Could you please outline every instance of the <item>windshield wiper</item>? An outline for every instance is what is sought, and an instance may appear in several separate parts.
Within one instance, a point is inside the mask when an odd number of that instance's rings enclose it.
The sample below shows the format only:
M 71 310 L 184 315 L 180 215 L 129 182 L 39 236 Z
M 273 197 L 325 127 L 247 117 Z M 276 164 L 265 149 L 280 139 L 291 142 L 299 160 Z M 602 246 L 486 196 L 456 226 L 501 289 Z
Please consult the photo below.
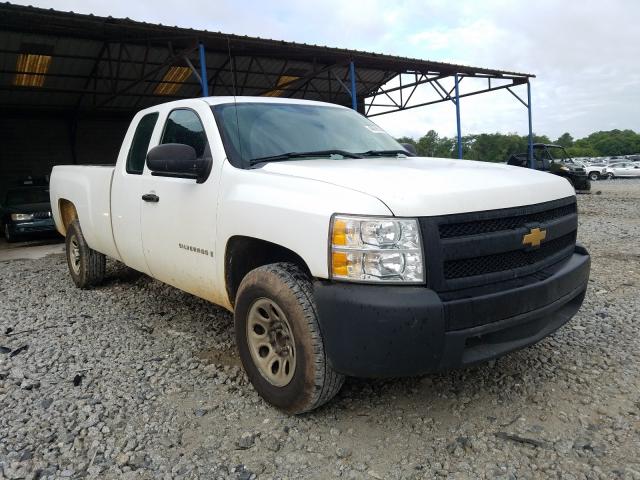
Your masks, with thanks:
M 277 155 L 250 159 L 249 162 L 251 166 L 261 163 L 268 162 L 284 161 L 299 158 L 320 157 L 334 155 L 340 155 L 346 158 L 362 158 L 361 154 L 358 154 L 342 150 L 322 150 L 320 151 L 296 152 L 289 152 Z
M 369 156 L 387 156 L 404 155 L 408 157 L 415 156 L 409 152 L 405 150 L 370 150 L 365 152 L 359 153 L 357 154 L 364 157 Z

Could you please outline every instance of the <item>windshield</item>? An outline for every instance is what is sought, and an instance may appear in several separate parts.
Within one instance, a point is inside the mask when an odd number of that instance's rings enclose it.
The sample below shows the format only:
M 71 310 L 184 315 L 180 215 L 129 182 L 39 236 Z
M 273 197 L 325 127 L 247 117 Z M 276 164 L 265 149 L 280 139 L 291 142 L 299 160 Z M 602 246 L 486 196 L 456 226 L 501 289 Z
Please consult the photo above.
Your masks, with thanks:
M 308 104 L 262 103 L 244 103 L 215 105 L 213 110 L 221 131 L 230 161 L 237 166 L 246 167 L 251 160 L 282 155 L 293 152 L 316 152 L 339 151 L 355 153 L 404 150 L 402 146 L 378 126 L 353 110 L 336 107 Z
M 552 160 L 568 161 L 570 159 L 563 148 L 553 147 L 547 147 L 547 150 Z
M 47 203 L 50 201 L 48 189 L 31 188 L 27 189 L 17 189 L 8 191 L 6 197 L 6 205 L 10 206 L 35 203 Z

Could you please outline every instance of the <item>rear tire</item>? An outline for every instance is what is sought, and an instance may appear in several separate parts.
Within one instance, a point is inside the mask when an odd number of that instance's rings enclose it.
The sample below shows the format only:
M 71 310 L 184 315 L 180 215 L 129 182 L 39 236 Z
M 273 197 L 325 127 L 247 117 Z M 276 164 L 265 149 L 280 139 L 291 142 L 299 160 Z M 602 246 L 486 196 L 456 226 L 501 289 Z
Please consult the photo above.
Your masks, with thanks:
M 593 172 L 589 174 L 589 178 L 591 181 L 595 181 L 599 180 L 600 176 L 597 172 Z
M 83 235 L 78 221 L 74 220 L 67 228 L 65 243 L 66 249 L 66 258 L 70 274 L 75 284 L 79 288 L 86 289 L 100 284 L 104 278 L 106 266 L 106 256 L 90 248 L 86 242 Z
M 243 366 L 252 384 L 260 396 L 273 406 L 290 414 L 298 414 L 315 409 L 335 396 L 344 382 L 344 376 L 334 371 L 327 361 L 311 284 L 308 278 L 300 268 L 290 263 L 276 263 L 257 268 L 248 273 L 241 282 L 236 298 L 234 317 L 237 344 Z
M 607 172 L 606 177 L 609 180 L 613 180 L 615 177 L 616 176 L 612 173 L 608 173 Z

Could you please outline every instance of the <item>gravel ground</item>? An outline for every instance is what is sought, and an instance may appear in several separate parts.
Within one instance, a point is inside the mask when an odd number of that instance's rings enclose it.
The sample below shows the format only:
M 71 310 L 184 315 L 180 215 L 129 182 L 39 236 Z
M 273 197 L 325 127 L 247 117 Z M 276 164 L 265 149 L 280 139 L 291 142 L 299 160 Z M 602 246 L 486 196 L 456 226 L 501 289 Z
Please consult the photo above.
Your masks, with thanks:
M 327 406 L 300 417 L 288 417 L 267 406 L 254 392 L 239 365 L 233 341 L 231 316 L 221 309 L 110 262 L 104 286 L 85 292 L 74 288 L 61 254 L 37 260 L 16 260 L 0 264 L 0 478 L 295 478 L 395 479 L 400 478 L 485 478 L 640 479 L 640 241 L 640 181 L 615 181 L 594 183 L 593 195 L 580 195 L 581 224 L 580 239 L 593 253 L 592 279 L 584 307 L 569 325 L 537 345 L 476 368 L 416 378 L 383 381 L 348 379 L 341 393 Z

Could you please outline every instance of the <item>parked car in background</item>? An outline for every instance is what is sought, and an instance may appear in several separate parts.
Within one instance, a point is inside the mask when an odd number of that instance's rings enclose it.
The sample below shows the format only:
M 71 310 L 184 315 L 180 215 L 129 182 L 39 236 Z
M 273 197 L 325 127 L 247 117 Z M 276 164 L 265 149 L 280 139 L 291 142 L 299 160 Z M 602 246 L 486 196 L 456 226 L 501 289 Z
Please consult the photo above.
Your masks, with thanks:
M 15 188 L 8 190 L 1 205 L 1 220 L 5 238 L 9 242 L 25 239 L 36 234 L 53 234 L 56 230 L 54 221 L 52 217 L 48 186 L 30 186 Z
M 590 181 L 584 165 L 577 163 L 570 157 L 562 146 L 537 143 L 533 145 L 533 151 L 536 170 L 545 171 L 566 178 L 575 190 L 579 190 L 586 191 L 590 190 Z M 506 164 L 514 166 L 528 167 L 528 153 L 511 154 Z
M 591 164 L 587 164 L 586 162 L 573 159 L 569 157 L 560 161 L 564 164 L 570 167 L 575 167 L 578 169 L 583 168 L 588 177 L 592 181 L 596 181 L 606 177 L 606 165 Z
M 614 163 L 609 165 L 606 169 L 606 177 L 610 179 L 621 177 L 625 177 L 629 178 L 636 177 L 640 177 L 640 163 L 636 162 L 622 162 L 620 163 Z

